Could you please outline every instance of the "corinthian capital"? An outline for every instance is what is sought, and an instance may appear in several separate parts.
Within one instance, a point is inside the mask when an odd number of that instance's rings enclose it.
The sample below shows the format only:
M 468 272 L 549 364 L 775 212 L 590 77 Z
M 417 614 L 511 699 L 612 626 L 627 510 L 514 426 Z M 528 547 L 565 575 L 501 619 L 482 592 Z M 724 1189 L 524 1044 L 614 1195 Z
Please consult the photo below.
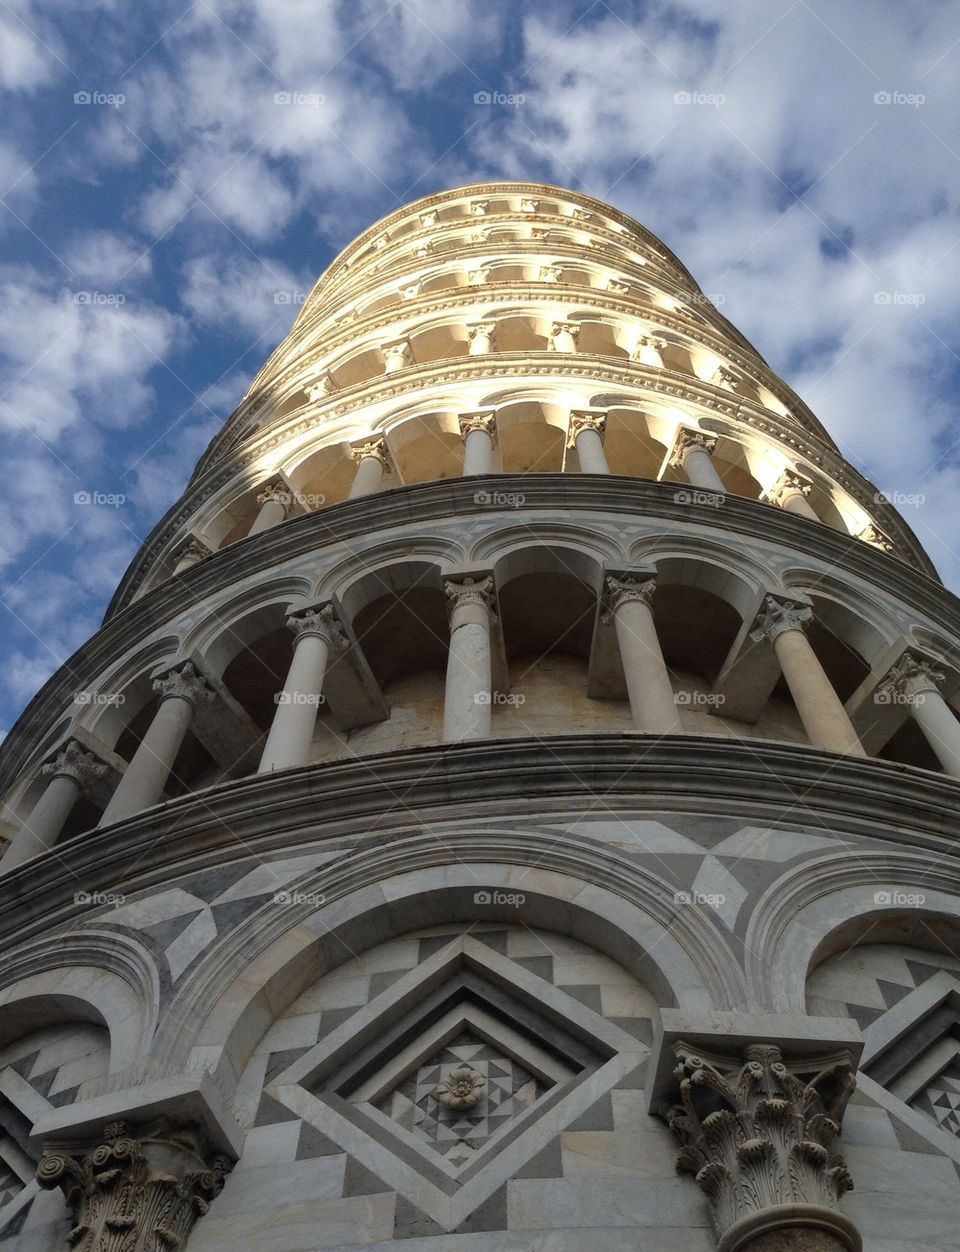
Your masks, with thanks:
M 305 393 L 310 401 L 314 402 L 320 399 L 336 390 L 336 385 L 331 374 L 327 371 L 305 389 Z
M 558 265 L 547 265 L 540 268 L 538 276 L 539 280 L 544 282 L 555 283 L 559 282 L 562 275 L 562 267 Z
M 167 675 L 156 678 L 153 683 L 153 689 L 160 694 L 161 699 L 175 697 L 187 700 L 195 706 L 204 703 L 209 703 L 215 699 L 215 693 L 209 686 L 204 676 L 200 673 L 192 662 L 187 662 L 180 667 L 171 671 Z
M 669 467 L 683 470 L 686 456 L 692 449 L 699 449 L 711 456 L 715 449 L 718 437 L 687 428 L 681 428 L 678 432 L 676 439 L 669 461 Z
M 843 1158 L 834 1148 L 845 1109 L 855 1085 L 854 1066 L 849 1054 L 787 1066 L 780 1048 L 771 1044 L 750 1044 L 735 1058 L 706 1057 L 682 1042 L 673 1047 L 679 1063 L 673 1073 L 675 1103 L 662 1105 L 659 1112 L 681 1144 L 676 1168 L 693 1175 L 708 1200 L 720 1250 L 734 1252 L 751 1247 L 858 1250 L 862 1244 L 854 1226 L 838 1212 L 838 1198 L 854 1186 Z M 775 1241 L 754 1243 L 763 1234 Z
M 650 573 L 635 576 L 623 575 L 606 575 L 605 580 L 605 600 L 608 610 L 607 616 L 614 614 L 625 604 L 631 602 L 643 603 L 649 609 L 652 605 L 656 587 L 656 577 Z
M 871 523 L 858 535 L 858 538 L 877 547 L 886 552 L 894 552 L 894 546 L 887 536 L 882 533 L 876 526 Z
M 463 438 L 473 431 L 482 431 L 493 438 L 495 434 L 495 410 L 491 409 L 465 412 L 458 415 L 460 431 Z
M 211 1202 L 219 1193 L 232 1164 L 227 1158 L 211 1151 L 198 1125 L 177 1125 L 164 1118 L 132 1133 L 122 1120 L 105 1125 L 101 1139 L 74 1151 L 57 1144 L 45 1144 L 36 1177 L 43 1188 L 61 1187 L 75 1224 L 67 1236 L 68 1243 L 87 1252 L 143 1252 L 148 1249 L 183 1249 L 196 1220 L 207 1212 Z
M 494 578 L 489 575 L 479 579 L 466 577 L 459 581 L 444 580 L 444 591 L 450 603 L 451 611 L 470 606 L 484 609 L 494 619 Z
M 344 651 L 349 646 L 347 638 L 343 631 L 332 604 L 326 604 L 318 608 L 306 610 L 288 617 L 286 622 L 287 626 L 296 635 L 296 642 L 308 635 L 316 635 L 325 640 L 330 648 L 335 651 Z
M 526 213 L 537 213 L 539 206 L 539 200 L 525 198 L 521 200 L 521 212 Z
M 811 608 L 791 600 L 780 601 L 771 595 L 766 595 L 764 602 L 764 607 L 758 616 L 750 636 L 754 642 L 773 641 L 782 633 L 789 630 L 803 630 L 812 619 L 813 613 Z
M 385 474 L 389 474 L 392 469 L 388 450 L 384 438 L 377 438 L 363 443 L 351 448 L 351 454 L 354 461 L 358 464 L 365 459 L 374 459 L 380 462 Z
M 76 781 L 82 791 L 86 791 L 90 786 L 107 772 L 107 765 L 99 760 L 91 753 L 84 750 L 76 740 L 69 740 L 63 749 L 59 752 L 54 760 L 43 765 L 39 772 L 44 775 L 69 777 Z
M 490 272 L 490 267 L 479 267 L 468 271 L 467 277 L 469 286 L 477 286 L 485 284 L 488 280 Z
M 259 492 L 256 498 L 257 504 L 261 506 L 269 502 L 282 504 L 286 515 L 294 499 L 288 486 L 281 480 L 275 480 Z
M 771 503 L 780 505 L 785 498 L 798 494 L 806 497 L 811 491 L 813 485 L 810 480 L 791 470 L 786 468 L 767 493 L 767 498 Z
M 918 658 L 906 652 L 888 672 L 878 687 L 878 692 L 906 700 L 926 692 L 935 692 L 939 690 L 938 684 L 944 681 L 945 673 L 935 668 L 930 660 Z
M 568 447 L 575 446 L 577 438 L 583 431 L 594 431 L 602 439 L 605 433 L 606 423 L 606 412 L 602 410 L 572 410 L 570 416 L 570 424 L 568 442 Z
M 711 380 L 712 384 L 734 391 L 738 391 L 740 386 L 740 380 L 734 372 L 723 366 L 719 366 L 716 370 Z

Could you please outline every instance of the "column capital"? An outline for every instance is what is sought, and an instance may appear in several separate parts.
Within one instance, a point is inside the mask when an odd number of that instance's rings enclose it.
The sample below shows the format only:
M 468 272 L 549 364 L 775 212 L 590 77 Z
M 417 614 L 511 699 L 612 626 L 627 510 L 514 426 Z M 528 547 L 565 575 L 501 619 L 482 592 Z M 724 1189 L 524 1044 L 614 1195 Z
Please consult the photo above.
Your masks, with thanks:
M 304 389 L 304 393 L 312 403 L 320 399 L 336 390 L 336 385 L 330 372 L 326 370 L 317 380 Z
M 206 1213 L 223 1186 L 231 1165 L 230 1159 L 212 1149 L 199 1125 L 176 1123 L 164 1117 L 133 1131 L 122 1121 L 107 1122 L 99 1138 L 74 1146 L 57 1142 L 44 1142 L 36 1177 L 41 1188 L 61 1187 L 75 1223 L 67 1238 L 71 1246 L 81 1244 L 84 1248 L 103 1249 L 117 1247 L 143 1248 L 157 1246 L 182 1249 L 197 1219 Z
M 643 347 L 651 348 L 658 352 L 662 353 L 668 346 L 668 341 L 662 337 L 644 333 L 637 337 L 635 345 L 635 350 Z
M 468 286 L 477 286 L 485 284 L 488 280 L 491 268 L 488 266 L 482 266 L 467 271 Z
M 188 661 L 179 667 L 171 670 L 166 674 L 155 678 L 152 685 L 154 691 L 160 693 L 161 701 L 168 698 L 177 697 L 188 701 L 195 707 L 203 703 L 211 703 L 215 698 L 216 693 L 208 684 L 206 679 L 197 669 L 193 662 Z
M 599 409 L 584 409 L 582 410 L 571 410 L 569 432 L 567 444 L 568 448 L 575 447 L 578 436 L 584 431 L 593 431 L 603 440 L 606 427 L 606 411 Z
M 430 210 L 421 214 L 419 219 L 422 227 L 432 227 L 437 223 L 438 213 L 436 210 Z
M 351 456 L 358 466 L 363 459 L 373 459 L 379 461 L 385 474 L 392 473 L 392 465 L 384 437 L 379 437 L 367 441 L 361 444 L 351 447 Z
M 421 258 L 431 255 L 434 250 L 434 243 L 430 240 L 424 240 L 417 244 L 414 250 L 414 257 Z
M 578 340 L 581 329 L 581 324 L 576 322 L 560 321 L 559 320 L 552 323 L 551 328 L 551 341 L 561 334 L 569 334 L 575 342 Z
M 609 278 L 606 284 L 606 290 L 614 294 L 628 294 L 630 290 L 629 284 L 619 279 Z
M 681 1040 L 672 1047 L 677 1061 L 669 1099 L 656 1109 L 681 1144 L 676 1169 L 692 1174 L 707 1197 L 720 1250 L 732 1252 L 747 1248 L 762 1234 L 802 1230 L 827 1232 L 833 1241 L 803 1243 L 803 1247 L 842 1247 L 858 1252 L 862 1243 L 855 1227 L 838 1211 L 838 1199 L 854 1186 L 843 1157 L 834 1149 L 846 1107 L 855 1087 L 855 1060 L 848 1051 L 787 1061 L 780 1046 L 771 1042 L 750 1043 L 728 1056 L 707 1054 Z
M 563 272 L 562 266 L 556 265 L 546 265 L 540 267 L 538 275 L 539 281 L 554 283 L 559 282 Z
M 793 630 L 803 631 L 813 618 L 813 611 L 811 607 L 790 599 L 781 600 L 774 596 L 767 594 L 764 600 L 764 606 L 758 615 L 750 635 L 751 640 L 758 643 L 766 641 L 773 642 L 778 636 L 786 631 Z
M 380 349 L 388 369 L 399 369 L 413 363 L 413 354 L 411 345 L 407 337 L 385 342 L 380 345 Z
M 492 620 L 496 620 L 494 608 L 495 601 L 494 580 L 492 574 L 479 578 L 467 576 L 461 579 L 444 579 L 444 592 L 448 599 L 451 612 L 462 607 L 476 607 L 484 609 Z
M 715 385 L 733 391 L 738 391 L 740 387 L 741 381 L 737 374 L 725 366 L 719 366 L 715 371 L 710 381 Z
M 890 539 L 872 523 L 870 523 L 856 536 L 863 541 L 879 548 L 883 551 L 889 553 L 895 552 L 894 546 Z
M 607 618 L 615 614 L 626 602 L 639 602 L 651 609 L 656 588 L 656 574 L 639 572 L 636 574 L 622 573 L 615 575 L 609 574 L 604 577 L 604 598 L 607 608 Z
M 77 740 L 70 739 L 52 761 L 43 764 L 39 771 L 41 775 L 64 776 L 74 779 L 82 792 L 86 792 L 91 785 L 107 773 L 108 765 L 97 758 L 94 754 L 83 749 Z
M 681 427 L 678 431 L 668 462 L 669 467 L 682 470 L 687 453 L 693 449 L 700 449 L 708 455 L 713 455 L 717 442 L 717 437 L 704 432 L 685 427 Z
M 783 500 L 790 495 L 800 494 L 806 497 L 811 492 L 813 485 L 811 480 L 790 469 L 785 469 L 776 481 L 766 493 L 766 497 L 769 502 L 776 505 L 781 505 Z
M 492 440 L 495 436 L 495 409 L 485 409 L 460 413 L 458 419 L 461 435 L 464 439 L 472 431 L 480 430 L 487 434 Z
M 522 213 L 537 213 L 539 209 L 540 200 L 529 198 L 522 198 L 520 207 Z
M 919 658 L 906 651 L 891 668 L 881 681 L 877 688 L 878 694 L 886 695 L 891 702 L 908 701 L 925 692 L 939 692 L 939 684 L 944 681 L 946 674 L 941 670 L 937 669 L 934 662 L 925 658 Z
M 478 321 L 476 322 L 467 323 L 466 328 L 469 340 L 471 343 L 479 338 L 487 338 L 492 344 L 496 337 L 497 323 L 492 321 Z
M 293 494 L 290 489 L 282 479 L 275 479 L 262 488 L 256 496 L 256 502 L 260 507 L 267 503 L 277 503 L 283 505 L 284 515 L 286 517 L 293 502 Z
M 402 298 L 406 300 L 416 298 L 420 293 L 422 284 L 420 279 L 401 286 L 399 290 Z
M 474 200 L 470 202 L 470 212 L 472 216 L 486 216 L 489 205 L 489 200 Z
M 180 547 L 174 550 L 173 561 L 181 573 L 213 555 L 214 550 L 196 536 L 191 535 Z
M 332 603 L 328 603 L 321 606 L 304 610 L 288 616 L 286 621 L 287 627 L 295 634 L 296 642 L 308 635 L 316 635 L 324 639 L 332 650 L 344 651 L 350 646 Z

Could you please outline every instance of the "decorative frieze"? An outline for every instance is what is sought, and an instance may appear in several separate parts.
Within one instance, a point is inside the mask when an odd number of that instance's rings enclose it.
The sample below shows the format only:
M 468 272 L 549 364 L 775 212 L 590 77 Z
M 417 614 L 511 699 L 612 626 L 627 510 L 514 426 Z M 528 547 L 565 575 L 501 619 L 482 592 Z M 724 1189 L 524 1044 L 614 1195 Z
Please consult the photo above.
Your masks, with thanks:
M 205 1214 L 222 1188 L 231 1166 L 230 1159 L 211 1150 L 200 1127 L 160 1119 L 145 1127 L 131 1130 L 124 1121 L 107 1122 L 100 1141 L 77 1148 L 45 1143 L 36 1176 L 41 1187 L 62 1189 L 74 1224 L 66 1239 L 77 1252 L 158 1252 L 183 1248 L 197 1220 Z

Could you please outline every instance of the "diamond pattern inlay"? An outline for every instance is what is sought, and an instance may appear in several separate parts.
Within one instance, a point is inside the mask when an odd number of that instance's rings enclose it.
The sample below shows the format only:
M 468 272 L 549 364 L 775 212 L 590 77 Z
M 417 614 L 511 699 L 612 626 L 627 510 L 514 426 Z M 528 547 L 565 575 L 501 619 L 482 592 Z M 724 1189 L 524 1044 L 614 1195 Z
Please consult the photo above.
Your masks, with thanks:
M 453 1164 L 462 1165 L 471 1159 L 476 1151 L 532 1104 L 548 1087 L 518 1063 L 468 1029 L 464 1029 L 457 1037 L 409 1075 L 379 1103 L 378 1108 L 401 1126 L 426 1141 Z M 437 1088 L 451 1075 L 463 1069 L 471 1070 L 482 1082 L 479 1101 L 470 1109 L 448 1107 L 440 1098 Z

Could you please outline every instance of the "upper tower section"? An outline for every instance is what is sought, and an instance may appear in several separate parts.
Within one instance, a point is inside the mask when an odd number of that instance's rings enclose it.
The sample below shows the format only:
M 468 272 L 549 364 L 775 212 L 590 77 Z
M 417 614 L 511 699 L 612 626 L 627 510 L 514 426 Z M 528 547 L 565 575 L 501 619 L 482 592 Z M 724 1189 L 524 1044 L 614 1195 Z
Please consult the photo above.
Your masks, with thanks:
M 463 413 L 490 408 L 499 433 L 491 470 L 531 473 L 577 469 L 577 448 L 570 440 L 570 410 L 583 406 L 581 382 L 605 417 L 607 470 L 614 475 L 688 482 L 683 442 L 694 429 L 708 438 L 713 471 L 699 476 L 713 488 L 780 506 L 874 544 L 935 575 L 916 538 L 878 492 L 846 463 L 817 418 L 721 313 L 669 249 L 633 219 L 590 197 L 544 184 L 501 182 L 471 185 L 424 198 L 380 220 L 345 249 L 316 284 L 286 337 L 259 372 L 244 399 L 204 455 L 183 498 L 159 524 L 123 580 L 110 613 L 191 564 L 252 532 L 369 490 L 460 476 L 464 471 Z M 357 464 L 363 450 L 376 456 L 378 468 Z

